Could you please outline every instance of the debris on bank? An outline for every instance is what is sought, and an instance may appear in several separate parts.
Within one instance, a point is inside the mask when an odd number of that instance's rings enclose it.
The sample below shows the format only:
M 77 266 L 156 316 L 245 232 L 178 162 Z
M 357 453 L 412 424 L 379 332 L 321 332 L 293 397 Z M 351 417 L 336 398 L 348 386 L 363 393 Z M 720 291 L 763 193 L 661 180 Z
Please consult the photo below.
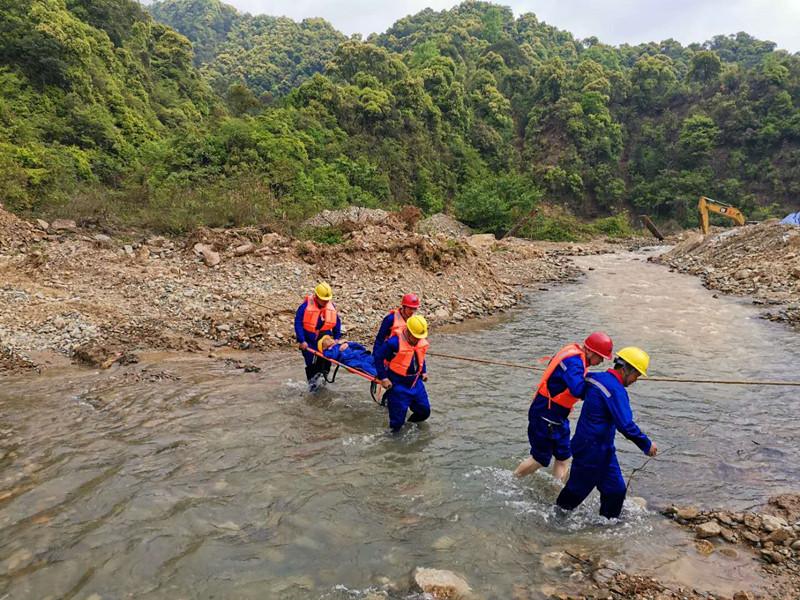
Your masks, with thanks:
M 45 365 L 47 353 L 81 358 L 81 347 L 115 348 L 108 356 L 85 355 L 90 365 L 105 366 L 113 357 L 137 350 L 207 351 L 215 346 L 260 350 L 294 344 L 293 316 L 302 299 L 321 278 L 332 284 L 347 338 L 370 343 L 382 317 L 410 290 L 422 296 L 423 312 L 435 326 L 502 311 L 519 302 L 521 285 L 572 280 L 580 273 L 569 258 L 570 251 L 598 253 L 609 250 L 602 241 L 578 246 L 513 239 L 498 241 L 492 235 L 454 236 L 458 223 L 443 217 L 431 218 L 421 233 L 412 230 L 419 214 L 354 208 L 320 215 L 319 223 L 339 223 L 342 243 L 329 244 L 297 239 L 259 228 L 219 229 L 200 228 L 188 236 L 169 238 L 136 232 L 115 235 L 78 226 L 74 221 L 31 224 L 0 208 L 0 342 L 18 358 L 6 361 L 10 371 L 28 356 Z
M 800 228 L 783 224 L 773 221 L 716 231 L 705 238 L 699 233 L 689 233 L 671 250 L 651 260 L 667 265 L 680 272 L 699 276 L 705 287 L 725 293 L 753 297 L 753 303 L 770 307 L 765 316 L 771 320 L 782 321 L 800 327 Z

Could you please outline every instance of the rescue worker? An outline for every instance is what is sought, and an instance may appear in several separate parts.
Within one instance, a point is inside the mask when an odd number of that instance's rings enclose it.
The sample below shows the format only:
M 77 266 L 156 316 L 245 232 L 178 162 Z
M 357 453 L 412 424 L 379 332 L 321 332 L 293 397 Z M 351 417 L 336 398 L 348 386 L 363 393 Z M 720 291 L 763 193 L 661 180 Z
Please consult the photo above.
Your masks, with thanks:
M 400 431 L 406 420 L 407 410 L 412 410 L 408 422 L 423 422 L 430 416 L 430 406 L 424 383 L 427 379 L 427 371 L 425 357 L 429 344 L 428 339 L 428 324 L 421 315 L 413 315 L 407 320 L 404 330 L 390 338 L 380 345 L 374 357 L 376 369 L 383 388 L 388 390 L 384 396 L 388 407 L 390 429 L 396 433 Z
M 318 340 L 324 335 L 331 335 L 334 340 L 341 339 L 341 320 L 332 301 L 333 295 L 331 286 L 325 282 L 320 282 L 315 288 L 313 295 L 308 295 L 296 311 L 294 326 L 299 349 L 302 351 L 306 366 L 306 376 L 312 390 L 330 370 L 331 363 L 308 351 L 309 348 L 317 348 Z
M 420 305 L 419 297 L 416 294 L 411 293 L 403 295 L 400 307 L 392 310 L 382 321 L 374 342 L 372 351 L 373 355 L 377 352 L 378 347 L 382 344 L 390 337 L 401 333 L 405 328 L 406 321 L 419 309 Z
M 589 366 L 595 366 L 612 357 L 613 345 L 611 338 L 603 332 L 594 332 L 587 337 L 582 346 L 575 343 L 567 345 L 551 358 L 540 382 L 528 413 L 528 437 L 531 447 L 530 456 L 521 462 L 513 474 L 518 477 L 523 477 L 549 465 L 554 456 L 553 476 L 563 482 L 566 478 L 568 470 L 568 461 L 571 456 L 569 415 L 573 406 L 584 395 L 586 374 Z
M 616 455 L 614 440 L 617 430 L 634 443 L 649 457 L 657 456 L 657 447 L 640 429 L 633 420 L 627 388 L 641 376 L 646 377 L 650 359 L 647 353 L 636 347 L 626 347 L 618 352 L 613 368 L 603 373 L 592 373 L 586 378 L 587 388 L 575 435 L 572 440 L 573 462 L 569 479 L 557 499 L 557 506 L 570 511 L 580 505 L 595 487 L 599 490 L 601 499 L 600 514 L 607 518 L 617 518 L 620 514 L 626 494 L 626 487 Z

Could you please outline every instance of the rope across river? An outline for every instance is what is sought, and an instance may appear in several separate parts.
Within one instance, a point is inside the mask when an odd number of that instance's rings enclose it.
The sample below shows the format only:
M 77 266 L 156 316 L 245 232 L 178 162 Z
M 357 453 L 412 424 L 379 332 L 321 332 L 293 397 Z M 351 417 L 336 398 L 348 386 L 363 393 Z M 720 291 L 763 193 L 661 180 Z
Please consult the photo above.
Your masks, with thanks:
M 654 376 L 650 376 L 639 381 L 647 381 L 677 383 L 711 384 L 720 385 L 744 385 L 800 387 L 800 381 L 749 380 L 702 379 Z M 545 367 L 527 365 L 479 358 L 475 357 L 468 357 L 428 351 L 428 356 L 436 357 L 475 363 L 493 365 L 539 372 L 543 371 Z

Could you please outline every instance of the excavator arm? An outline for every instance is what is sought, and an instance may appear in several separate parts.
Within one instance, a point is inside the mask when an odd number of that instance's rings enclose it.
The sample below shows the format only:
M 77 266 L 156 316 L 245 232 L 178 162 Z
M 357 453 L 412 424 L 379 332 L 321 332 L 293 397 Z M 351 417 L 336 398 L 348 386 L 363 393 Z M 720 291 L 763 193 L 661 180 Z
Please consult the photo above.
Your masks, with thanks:
M 700 215 L 700 222 L 701 230 L 704 235 L 708 234 L 709 230 L 709 212 L 719 214 L 731 219 L 738 225 L 744 225 L 746 221 L 745 217 L 740 210 L 728 204 L 705 197 L 701 196 L 698 203 L 698 208 Z

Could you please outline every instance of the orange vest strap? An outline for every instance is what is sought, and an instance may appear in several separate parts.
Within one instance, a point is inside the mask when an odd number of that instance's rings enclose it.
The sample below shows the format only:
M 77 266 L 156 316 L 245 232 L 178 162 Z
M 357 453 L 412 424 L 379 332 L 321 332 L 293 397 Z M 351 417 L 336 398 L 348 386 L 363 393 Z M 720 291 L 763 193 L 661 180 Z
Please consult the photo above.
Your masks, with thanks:
M 584 367 L 584 377 L 588 371 L 585 355 L 581 347 L 577 344 L 572 343 L 562 348 L 550 361 L 543 375 L 537 390 L 537 394 L 544 396 L 548 399 L 548 409 L 551 408 L 551 404 L 555 403 L 570 410 L 572 409 L 579 399 L 573 396 L 568 389 L 552 397 L 547 386 L 549 379 L 555 370 L 561 363 L 564 359 L 574 356 L 580 356 Z

